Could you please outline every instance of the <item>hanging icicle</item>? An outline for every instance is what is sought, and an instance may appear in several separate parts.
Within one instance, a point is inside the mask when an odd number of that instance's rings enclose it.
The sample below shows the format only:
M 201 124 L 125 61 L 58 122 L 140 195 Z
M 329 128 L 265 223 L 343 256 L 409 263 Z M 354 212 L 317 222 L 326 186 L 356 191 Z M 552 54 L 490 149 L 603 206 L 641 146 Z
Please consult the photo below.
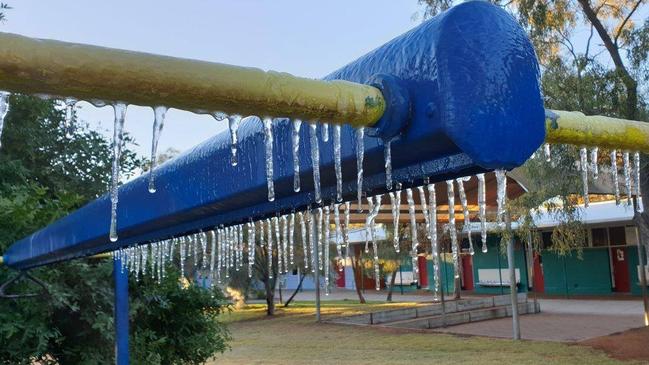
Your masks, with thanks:
M 295 263 L 294 262 L 294 254 L 295 246 L 294 242 L 295 228 L 295 213 L 291 213 L 289 217 L 289 241 L 290 259 L 290 263 L 291 267 L 294 267 Z
M 336 258 L 339 263 L 338 268 L 340 272 L 343 270 L 343 266 L 340 262 L 342 259 L 342 232 L 340 222 L 340 204 L 333 204 L 334 216 L 335 235 L 336 251 Z
M 588 176 L 589 168 L 587 160 L 587 149 L 583 146 L 580 150 L 580 168 L 582 177 L 583 193 L 582 195 L 584 200 L 584 206 L 587 207 L 589 206 L 589 195 Z
M 593 147 L 591 150 L 591 167 L 593 178 L 593 179 L 597 180 L 598 178 L 599 171 L 598 162 L 598 147 Z
M 410 187 L 406 189 L 407 194 L 407 198 L 409 214 L 410 219 L 411 237 L 411 255 L 414 280 L 418 280 L 418 274 L 419 274 L 417 258 L 418 251 L 418 247 L 419 243 L 417 237 L 417 232 L 416 213 L 412 190 Z
M 392 178 L 392 169 L 391 148 L 391 144 L 392 140 L 384 140 L 384 164 L 386 176 L 386 190 L 392 190 L 393 185 Z
M 256 242 L 255 231 L 256 231 L 254 222 L 250 222 L 247 224 L 248 228 L 248 277 L 252 279 L 254 269 L 255 257 Z
M 123 129 L 126 115 L 127 105 L 123 103 L 116 103 L 113 107 L 115 116 L 112 149 L 113 154 L 110 192 L 111 210 L 110 231 L 109 238 L 111 242 L 115 242 L 118 240 L 117 227 L 117 213 L 119 190 L 120 168 L 120 162 L 123 138 Z
M 238 138 L 237 134 L 241 119 L 241 116 L 236 114 L 228 116 L 228 124 L 230 132 L 231 140 L 231 165 L 235 167 L 238 163 L 238 157 L 237 153 L 238 147 Z
M 433 299 L 437 302 L 438 298 L 440 285 L 439 268 L 439 252 L 437 228 L 437 208 L 436 197 L 435 184 L 429 184 L 427 187 L 429 198 L 430 232 L 431 249 L 433 260 L 433 289 L 434 295 Z
M 273 279 L 273 233 L 271 220 L 267 218 L 266 222 L 267 232 L 266 231 L 267 245 L 267 251 L 268 271 L 268 275 L 269 279 Z
M 264 126 L 265 140 L 265 159 L 266 173 L 268 196 L 268 201 L 274 201 L 275 197 L 274 187 L 273 154 L 273 142 L 272 119 L 270 118 L 265 118 L 263 121 Z
M 464 230 L 466 230 L 469 246 L 469 254 L 472 255 L 475 253 L 472 240 L 471 232 L 470 211 L 469 213 L 468 203 L 463 183 L 464 183 L 464 178 L 458 178 L 456 180 L 458 187 L 458 192 L 460 199 L 461 205 L 463 210 L 464 226 Z
M 327 123 L 322 123 L 321 127 L 322 133 L 322 138 L 323 142 L 328 142 L 329 140 L 329 124 Z
M 635 151 L 633 156 L 634 164 L 634 177 L 635 193 L 637 202 L 635 207 L 638 212 L 641 212 L 640 206 L 641 190 L 641 168 L 640 153 Z
M 325 282 L 325 295 L 329 295 L 329 288 L 330 280 L 329 276 L 330 272 L 330 259 L 329 261 L 330 253 L 330 209 L 327 205 L 323 208 L 324 212 L 324 233 L 323 246 L 324 244 L 323 253 L 323 259 Z
M 308 229 L 309 251 L 309 255 L 311 259 L 311 270 L 314 274 L 318 268 L 318 263 L 316 259 L 317 248 L 316 229 L 316 222 L 315 213 L 310 209 L 307 214 L 307 220 L 309 231 Z
M 215 230 L 211 230 L 209 233 L 209 237 L 211 246 L 210 253 L 210 262 L 209 275 L 212 288 L 216 279 L 215 275 L 216 261 L 217 239 Z
M 424 218 L 425 224 L 425 230 L 427 238 L 430 239 L 429 235 L 430 229 L 430 224 L 428 208 L 426 200 L 425 193 L 423 186 L 419 186 L 417 187 L 418 191 L 420 200 L 420 204 Z
M 378 246 L 377 242 L 375 238 L 375 220 L 379 213 L 381 206 L 382 195 L 376 195 L 374 198 L 374 206 L 370 214 L 372 217 L 370 224 L 370 238 L 372 242 L 374 259 L 375 284 L 375 288 L 377 291 L 380 290 L 380 276 L 379 265 Z
M 309 254 L 307 236 L 307 227 L 305 221 L 304 212 L 298 212 L 298 217 L 300 225 L 303 252 L 304 268 L 307 269 L 309 268 Z
M 323 271 L 323 244 L 322 240 L 323 234 L 323 210 L 320 206 L 317 209 L 317 222 L 316 229 L 317 227 L 316 247 L 318 254 L 318 260 L 317 264 L 319 270 Z
M 364 251 L 366 254 L 369 253 L 370 228 L 372 216 L 372 213 L 374 209 L 374 205 L 373 198 L 372 196 L 369 196 L 365 199 L 367 199 L 368 209 L 368 214 L 366 215 L 365 226 L 365 244 Z
M 482 253 L 488 253 L 487 240 L 486 215 L 486 192 L 485 175 L 482 173 L 477 175 L 478 183 L 478 200 L 480 225 L 481 229 L 481 233 Z
M 4 126 L 4 121 L 9 110 L 9 101 L 10 93 L 2 91 L 0 91 L 0 147 L 1 149 L 2 134 Z
M 281 238 L 281 231 L 280 222 L 279 218 L 276 216 L 272 218 L 272 223 L 274 226 L 275 238 L 275 242 L 277 246 L 277 263 L 278 261 L 277 268 L 278 276 L 284 272 L 283 265 L 283 242 Z
M 504 220 L 506 197 L 506 184 L 507 182 L 505 170 L 495 170 L 495 172 L 497 183 L 497 220 L 498 224 L 504 224 Z
M 341 154 L 341 125 L 335 125 L 334 128 L 333 144 L 334 158 L 334 162 L 336 181 L 336 201 L 341 203 L 342 199 L 342 177 Z
M 282 229 L 282 252 L 283 272 L 286 273 L 288 272 L 289 263 L 288 261 L 289 257 L 288 230 L 288 219 L 286 215 L 284 215 L 280 218 Z
M 163 106 L 158 106 L 153 108 L 154 114 L 154 119 L 152 136 L 151 159 L 151 164 L 149 174 L 149 180 L 148 189 L 149 193 L 156 193 L 155 178 L 155 169 L 157 165 L 157 152 L 159 139 L 163 128 L 166 114 L 167 108 Z
M 551 148 L 549 143 L 545 143 L 544 146 L 544 151 L 546 162 L 551 162 Z
M 391 202 L 391 206 L 393 221 L 393 245 L 396 253 L 400 252 L 399 227 L 400 214 L 401 196 L 401 190 L 397 190 L 393 192 L 389 192 Z
M 451 243 L 452 255 L 454 267 L 454 277 L 455 279 L 459 278 L 459 255 L 460 249 L 458 240 L 457 235 L 456 223 L 455 218 L 455 200 L 454 187 L 453 180 L 447 180 L 447 191 L 448 203 L 449 221 L 448 225 L 449 233 L 451 239 Z
M 358 211 L 360 214 L 363 210 L 362 207 L 363 185 L 363 171 L 364 149 L 364 128 L 363 127 L 356 129 L 356 147 L 357 169 L 357 191 Z
M 349 261 L 350 257 L 350 249 L 349 234 L 350 214 L 350 210 L 351 206 L 350 202 L 345 202 L 345 207 L 344 224 L 342 228 L 343 232 L 343 240 L 345 247 L 345 251 L 346 261 Z
M 300 165 L 299 154 L 300 136 L 300 132 L 302 121 L 298 119 L 294 119 L 292 123 L 292 152 L 293 160 L 294 182 L 293 184 L 295 192 L 299 192 L 301 188 L 300 185 Z
M 618 177 L 617 156 L 617 152 L 614 148 L 610 153 L 611 167 L 611 171 L 613 183 L 614 193 L 615 197 L 616 205 L 620 205 L 620 198 L 619 181 Z
M 64 125 L 66 138 L 71 138 L 72 121 L 74 113 L 74 108 L 77 102 L 77 99 L 69 97 L 64 100 L 65 108 L 66 108 L 65 121 Z
M 317 125 L 312 123 L 308 126 L 310 126 L 310 136 L 311 156 L 313 173 L 314 187 L 315 203 L 321 203 L 320 178 L 320 169 L 319 164 L 320 162 L 319 145 L 317 134 Z
M 632 201 L 631 178 L 630 155 L 628 151 L 623 152 L 623 168 L 625 183 L 625 190 L 627 198 L 627 205 L 632 205 Z

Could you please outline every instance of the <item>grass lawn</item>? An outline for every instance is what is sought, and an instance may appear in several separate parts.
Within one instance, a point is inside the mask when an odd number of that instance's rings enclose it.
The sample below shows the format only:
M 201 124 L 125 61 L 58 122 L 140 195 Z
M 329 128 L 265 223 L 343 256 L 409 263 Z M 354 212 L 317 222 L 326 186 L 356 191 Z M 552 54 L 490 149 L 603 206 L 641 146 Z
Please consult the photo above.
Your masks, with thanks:
M 233 336 L 232 350 L 218 356 L 212 364 L 420 364 L 428 363 L 441 364 L 544 364 L 635 364 L 611 359 L 603 352 L 582 346 L 558 343 L 525 341 L 515 342 L 509 340 L 475 337 L 463 337 L 433 333 L 416 333 L 396 330 L 314 323 L 313 302 L 297 302 L 287 309 L 279 308 L 276 318 L 266 318 L 264 305 L 252 305 L 225 315 Z M 335 315 L 356 313 L 416 305 L 412 303 L 379 304 L 374 302 L 362 305 L 349 301 L 323 302 L 322 311 L 324 317 Z

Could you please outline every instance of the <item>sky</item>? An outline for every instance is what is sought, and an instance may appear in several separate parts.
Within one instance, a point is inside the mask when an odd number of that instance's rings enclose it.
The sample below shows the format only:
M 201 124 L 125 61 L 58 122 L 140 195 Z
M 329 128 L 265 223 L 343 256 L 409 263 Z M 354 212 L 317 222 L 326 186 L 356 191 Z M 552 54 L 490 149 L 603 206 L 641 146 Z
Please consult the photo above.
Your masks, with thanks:
M 31 0 L 6 0 L 13 9 L 7 12 L 7 21 L 0 25 L 0 31 L 20 34 L 27 36 L 131 50 L 287 72 L 299 76 L 319 78 L 339 68 L 419 24 L 412 16 L 423 10 L 416 0 L 329 0 L 325 1 L 265 0 L 188 0 L 182 1 L 156 0 L 122 0 L 100 1 L 62 0 L 53 1 Z M 168 113 L 159 144 L 160 153 L 170 147 L 183 151 L 227 128 L 225 123 L 216 121 L 210 116 L 172 109 Z M 125 128 L 140 145 L 135 150 L 145 157 L 150 154 L 153 114 L 150 108 L 129 106 Z M 77 107 L 77 116 L 108 135 L 112 135 L 113 112 L 111 107 L 97 108 L 82 101 Z

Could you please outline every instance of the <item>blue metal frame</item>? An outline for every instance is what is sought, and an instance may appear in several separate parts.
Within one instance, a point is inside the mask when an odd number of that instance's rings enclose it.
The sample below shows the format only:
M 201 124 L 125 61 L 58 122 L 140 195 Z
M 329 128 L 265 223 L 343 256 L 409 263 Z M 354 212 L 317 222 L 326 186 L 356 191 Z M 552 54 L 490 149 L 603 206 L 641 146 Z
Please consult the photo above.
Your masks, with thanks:
M 392 97 L 389 110 L 381 121 L 375 135 L 393 134 L 389 127 L 398 124 L 401 134 L 392 142 L 393 172 L 394 180 L 408 186 L 422 183 L 425 178 L 436 181 L 497 168 L 511 168 L 521 165 L 544 140 L 544 113 L 539 83 L 539 69 L 533 49 L 524 32 L 505 11 L 487 2 L 462 3 L 326 77 L 379 85 Z M 127 245 L 159 239 L 220 225 L 234 224 L 307 207 L 314 202 L 308 127 L 302 126 L 300 147 L 302 191 L 298 193 L 292 191 L 291 124 L 288 120 L 278 120 L 273 127 L 276 200 L 267 202 L 263 129 L 259 119 L 248 119 L 241 126 L 239 132 L 239 165 L 230 166 L 229 133 L 219 134 L 157 169 L 157 194 L 148 194 L 146 175 L 121 187 L 118 213 L 119 241 L 112 243 L 108 240 L 110 201 L 104 196 L 11 246 L 4 256 L 8 266 L 24 269 L 116 249 Z M 369 195 L 386 191 L 382 139 L 365 137 L 364 187 Z M 342 133 L 343 185 L 345 199 L 354 200 L 356 192 L 356 162 L 352 129 L 345 126 Z M 323 201 L 330 202 L 335 198 L 335 181 L 332 143 L 319 141 Z

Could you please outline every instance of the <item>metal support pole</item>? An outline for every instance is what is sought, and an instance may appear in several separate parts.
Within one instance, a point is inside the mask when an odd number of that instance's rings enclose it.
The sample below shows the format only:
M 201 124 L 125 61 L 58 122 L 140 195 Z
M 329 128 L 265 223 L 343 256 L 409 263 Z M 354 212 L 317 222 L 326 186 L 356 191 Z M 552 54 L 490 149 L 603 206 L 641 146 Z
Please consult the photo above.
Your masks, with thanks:
M 113 273 L 115 284 L 115 297 L 114 301 L 115 311 L 114 315 L 115 333 L 115 361 L 116 365 L 129 365 L 129 314 L 128 291 L 128 273 L 122 269 L 121 259 L 114 259 Z
M 506 214 L 506 220 L 507 230 L 510 236 L 507 243 L 507 256 L 510 285 L 510 293 L 512 309 L 513 331 L 513 340 L 521 340 L 518 306 L 516 278 L 515 272 L 514 253 L 514 240 L 511 225 L 511 218 L 509 214 Z
M 314 255 L 314 270 L 315 292 L 315 296 L 316 322 L 321 322 L 321 314 L 320 291 L 320 272 L 318 264 L 319 260 L 318 243 L 318 238 L 320 233 L 318 231 L 318 224 L 314 224 L 313 227 L 312 234 L 313 250 L 312 254 Z

